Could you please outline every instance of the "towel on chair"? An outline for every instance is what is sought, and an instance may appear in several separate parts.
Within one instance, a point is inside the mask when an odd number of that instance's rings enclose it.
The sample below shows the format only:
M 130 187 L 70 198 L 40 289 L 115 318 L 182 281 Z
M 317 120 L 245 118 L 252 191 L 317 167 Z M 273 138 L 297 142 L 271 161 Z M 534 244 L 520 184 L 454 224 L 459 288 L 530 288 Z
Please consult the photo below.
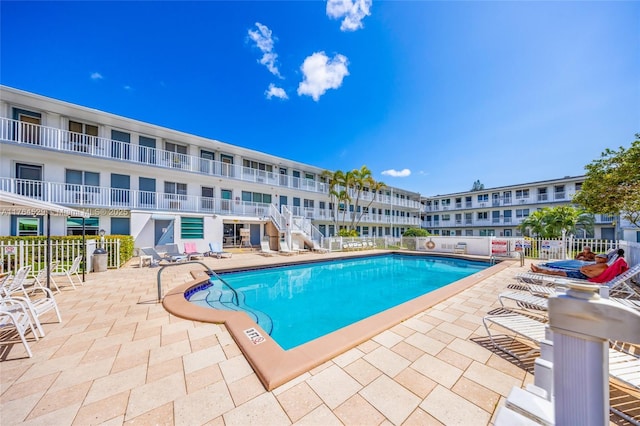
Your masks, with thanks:
M 624 259 L 625 258 L 618 258 L 615 262 L 606 269 L 599 275 L 595 277 L 587 279 L 588 281 L 596 283 L 604 283 L 609 281 L 613 279 L 617 276 L 623 273 L 629 269 L 628 265 Z

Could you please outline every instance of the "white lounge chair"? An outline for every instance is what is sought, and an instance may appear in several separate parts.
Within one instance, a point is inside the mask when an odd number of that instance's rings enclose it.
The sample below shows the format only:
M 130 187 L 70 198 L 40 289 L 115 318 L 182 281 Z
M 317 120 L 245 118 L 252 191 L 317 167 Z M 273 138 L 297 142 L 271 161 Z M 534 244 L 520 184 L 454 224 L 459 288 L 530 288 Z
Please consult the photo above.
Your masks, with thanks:
M 219 259 L 223 257 L 230 258 L 232 257 L 232 253 L 223 250 L 221 245 L 220 243 L 216 243 L 210 242 L 209 245 L 210 250 L 209 255 L 217 257 Z
M 42 338 L 45 334 L 44 330 L 41 324 L 40 317 L 47 312 L 51 311 L 55 312 L 59 322 L 63 322 L 54 296 L 50 289 L 37 285 L 33 285 L 28 292 L 25 287 L 26 275 L 30 269 L 30 265 L 20 269 L 12 279 L 4 281 L 1 288 L 1 296 L 6 299 L 8 298 L 19 301 L 27 310 L 31 317 Z M 42 295 L 37 295 L 42 292 Z
M 168 261 L 172 263 L 183 262 L 187 260 L 187 256 L 179 251 L 177 244 L 168 244 L 164 245 L 160 245 L 155 247 L 156 255 L 160 255 L 162 253 L 161 257 Z
M 12 328 L 17 332 L 29 356 L 32 357 L 32 353 L 26 338 L 26 334 L 29 329 L 32 333 L 36 340 L 38 340 L 38 336 L 34 328 L 27 310 L 20 302 L 14 299 L 4 297 L 0 299 L 0 329 L 4 338 L 8 336 L 7 332 Z
M 289 247 L 287 242 L 283 240 L 280 241 L 280 246 L 279 253 L 285 255 L 293 255 L 297 254 L 297 251 L 291 250 Z
M 546 331 L 547 327 L 545 323 L 538 321 L 526 316 L 515 313 L 500 315 L 488 315 L 483 318 L 483 323 L 488 336 L 495 347 L 519 360 L 526 358 L 538 351 L 539 345 L 541 340 L 546 338 Z M 489 326 L 490 323 L 497 325 L 514 333 L 516 335 L 512 338 L 512 342 L 516 342 L 518 337 L 524 338 L 533 344 L 533 347 L 523 355 L 519 355 L 498 342 L 494 337 Z
M 72 275 L 75 276 L 78 282 L 81 286 L 84 285 L 78 273 L 80 269 L 81 264 L 83 257 L 82 255 L 79 255 L 73 259 L 72 265 L 68 269 L 62 268 L 62 271 L 55 271 L 51 274 L 54 276 L 66 276 L 70 283 L 73 288 L 76 289 Z
M 42 268 L 37 273 L 34 278 L 34 285 L 45 288 L 47 284 L 47 268 Z M 50 278 L 50 285 L 54 288 L 56 292 L 61 292 L 59 287 L 54 279 L 54 272 L 57 268 L 59 263 L 58 261 L 50 262 L 49 271 L 51 271 L 49 278 Z
M 279 253 L 271 249 L 269 245 L 269 241 L 263 240 L 265 241 L 261 241 L 260 246 L 261 244 L 261 251 L 258 253 L 265 256 L 273 256 L 278 254 Z

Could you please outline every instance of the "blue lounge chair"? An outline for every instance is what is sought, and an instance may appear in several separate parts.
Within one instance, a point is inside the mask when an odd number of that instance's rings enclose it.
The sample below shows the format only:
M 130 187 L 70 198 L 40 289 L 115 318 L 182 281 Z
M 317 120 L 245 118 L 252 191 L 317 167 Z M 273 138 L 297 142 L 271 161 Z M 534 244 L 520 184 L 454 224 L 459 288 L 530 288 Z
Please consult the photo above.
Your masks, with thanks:
M 232 257 L 232 253 L 223 250 L 220 243 L 216 243 L 210 242 L 209 245 L 210 250 L 209 255 L 213 257 L 214 256 L 218 258 L 219 259 L 223 257 L 231 258 Z

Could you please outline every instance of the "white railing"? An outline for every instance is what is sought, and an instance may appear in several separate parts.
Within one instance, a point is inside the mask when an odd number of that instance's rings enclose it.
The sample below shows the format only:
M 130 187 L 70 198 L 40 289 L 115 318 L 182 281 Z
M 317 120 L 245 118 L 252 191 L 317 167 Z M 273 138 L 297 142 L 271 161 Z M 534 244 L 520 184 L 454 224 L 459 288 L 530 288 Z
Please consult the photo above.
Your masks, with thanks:
M 31 266 L 31 270 L 34 275 L 46 265 L 46 257 L 47 244 L 46 240 L 9 240 L 0 242 L 0 272 L 8 272 L 15 273 L 20 267 Z M 59 272 L 63 269 L 68 269 L 77 256 L 88 254 L 84 259 L 85 263 L 85 270 L 91 270 L 91 254 L 96 247 L 95 236 L 90 236 L 86 239 L 84 248 L 81 239 L 68 240 L 64 239 L 59 240 L 53 236 L 50 245 L 50 261 L 59 261 L 58 269 L 52 272 Z M 120 239 L 105 239 L 104 247 L 108 254 L 108 268 L 119 268 L 121 264 L 120 251 Z

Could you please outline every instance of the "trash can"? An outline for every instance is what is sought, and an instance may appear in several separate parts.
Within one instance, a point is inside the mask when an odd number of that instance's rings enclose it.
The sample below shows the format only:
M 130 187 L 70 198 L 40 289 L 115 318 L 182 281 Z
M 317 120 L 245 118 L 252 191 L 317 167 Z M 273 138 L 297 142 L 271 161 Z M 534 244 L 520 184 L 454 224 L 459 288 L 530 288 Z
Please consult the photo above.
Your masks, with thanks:
M 107 271 L 107 251 L 102 248 L 97 248 L 93 253 L 93 272 L 103 272 Z

